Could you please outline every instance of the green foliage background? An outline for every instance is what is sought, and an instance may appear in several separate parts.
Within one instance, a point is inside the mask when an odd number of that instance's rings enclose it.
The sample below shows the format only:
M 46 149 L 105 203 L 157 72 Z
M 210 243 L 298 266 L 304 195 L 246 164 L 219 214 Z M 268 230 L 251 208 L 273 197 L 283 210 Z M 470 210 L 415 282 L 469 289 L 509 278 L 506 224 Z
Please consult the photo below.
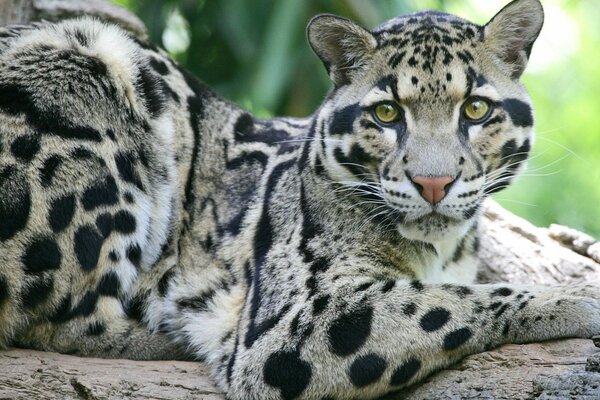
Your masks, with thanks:
M 138 14 L 146 24 L 152 40 L 166 48 L 175 58 L 221 94 L 262 117 L 277 115 L 307 116 L 322 100 L 330 85 L 322 66 L 307 44 L 304 29 L 311 16 L 320 13 L 333 13 L 351 18 L 367 27 L 373 27 L 387 19 L 403 13 L 424 9 L 445 10 L 483 24 L 508 1 L 503 0 L 284 0 L 113 0 Z M 538 138 L 526 175 L 510 188 L 496 195 L 496 199 L 509 209 L 539 225 L 559 223 L 574 227 L 600 237 L 600 50 L 600 0 L 542 0 L 546 11 L 546 24 L 532 54 L 530 70 L 524 75 L 524 81 L 532 96 L 536 113 Z

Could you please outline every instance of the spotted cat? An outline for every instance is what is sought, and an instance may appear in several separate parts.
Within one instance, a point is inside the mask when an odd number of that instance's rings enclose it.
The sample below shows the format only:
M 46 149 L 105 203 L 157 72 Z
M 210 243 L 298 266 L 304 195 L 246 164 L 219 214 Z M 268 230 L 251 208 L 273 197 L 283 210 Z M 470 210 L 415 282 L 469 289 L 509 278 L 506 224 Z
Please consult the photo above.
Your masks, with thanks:
M 88 356 L 158 359 L 192 356 L 207 363 L 218 386 L 232 399 L 368 399 L 411 385 L 467 355 L 500 345 L 565 337 L 589 337 L 600 332 L 599 286 L 524 286 L 475 284 L 478 240 L 477 223 L 483 199 L 506 186 L 524 168 L 533 139 L 533 118 L 530 100 L 519 80 L 544 19 L 539 0 L 514 0 L 483 27 L 445 13 L 429 11 L 397 17 L 370 31 L 344 18 L 320 14 L 308 24 L 308 41 L 327 69 L 334 88 L 311 117 L 260 120 L 217 96 L 154 46 L 134 38 L 118 28 L 89 18 L 0 29 L 0 343 Z

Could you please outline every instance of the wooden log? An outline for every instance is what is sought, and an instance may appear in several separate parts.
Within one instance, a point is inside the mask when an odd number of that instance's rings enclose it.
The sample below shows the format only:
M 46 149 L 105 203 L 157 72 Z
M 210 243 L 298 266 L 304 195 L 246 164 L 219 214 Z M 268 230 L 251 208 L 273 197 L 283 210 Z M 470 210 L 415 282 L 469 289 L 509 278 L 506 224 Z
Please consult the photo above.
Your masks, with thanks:
M 207 370 L 201 363 L 176 361 L 150 362 L 85 358 L 19 349 L 0 352 L 0 399 L 169 399 L 225 399 L 214 386 Z M 387 399 L 453 399 L 476 398 L 503 399 L 528 398 L 600 398 L 600 354 L 592 340 L 570 339 L 550 342 L 503 346 L 497 349 L 468 357 L 458 364 L 430 377 L 423 383 L 401 393 L 390 395 Z M 479 282 L 501 282 L 542 284 L 600 282 L 600 243 L 587 235 L 569 228 L 553 224 L 550 228 L 538 228 L 507 211 L 493 201 L 486 201 L 479 229 L 481 234 Z M 146 37 L 145 26 L 136 16 L 106 1 L 100 0 L 0 0 L 0 24 L 21 23 L 43 19 L 58 20 L 80 15 L 92 15 L 118 24 L 139 37 Z

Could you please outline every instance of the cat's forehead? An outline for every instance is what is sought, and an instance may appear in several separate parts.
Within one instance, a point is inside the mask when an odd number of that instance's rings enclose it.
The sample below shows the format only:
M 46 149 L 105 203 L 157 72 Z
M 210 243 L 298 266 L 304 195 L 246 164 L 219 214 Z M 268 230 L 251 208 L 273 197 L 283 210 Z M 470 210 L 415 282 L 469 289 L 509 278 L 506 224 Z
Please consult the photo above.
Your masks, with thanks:
M 414 13 L 400 16 L 389 20 L 374 28 L 371 32 L 377 37 L 386 37 L 402 35 L 413 41 L 423 40 L 423 37 L 436 33 L 441 36 L 447 35 L 451 38 L 456 38 L 456 36 L 465 40 L 470 40 L 482 30 L 480 26 L 454 15 L 438 11 L 422 11 Z

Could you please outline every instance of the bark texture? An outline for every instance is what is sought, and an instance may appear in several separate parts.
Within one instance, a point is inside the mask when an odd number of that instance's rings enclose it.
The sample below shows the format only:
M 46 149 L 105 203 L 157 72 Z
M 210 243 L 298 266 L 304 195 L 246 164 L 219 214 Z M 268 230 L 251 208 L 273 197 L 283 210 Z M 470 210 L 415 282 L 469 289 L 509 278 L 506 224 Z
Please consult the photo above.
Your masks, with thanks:
M 152 362 L 95 359 L 17 349 L 0 352 L 0 399 L 224 399 L 211 381 L 206 368 L 199 363 L 174 361 Z M 461 399 L 472 398 L 495 399 L 600 399 L 600 354 L 593 340 L 571 339 L 551 342 L 522 345 L 507 345 L 491 351 L 471 356 L 451 368 L 433 375 L 424 383 L 410 390 L 392 395 L 386 399 Z M 548 228 L 538 228 L 505 210 L 493 201 L 487 201 L 480 227 L 482 235 L 480 255 L 482 266 L 479 278 L 480 282 L 500 282 L 550 284 L 600 281 L 600 243 L 588 236 L 570 228 L 554 225 Z M 0 25 L 41 20 L 58 20 L 79 15 L 90 15 L 117 23 L 139 37 L 146 37 L 145 26 L 136 16 L 104 0 L 0 0 Z

